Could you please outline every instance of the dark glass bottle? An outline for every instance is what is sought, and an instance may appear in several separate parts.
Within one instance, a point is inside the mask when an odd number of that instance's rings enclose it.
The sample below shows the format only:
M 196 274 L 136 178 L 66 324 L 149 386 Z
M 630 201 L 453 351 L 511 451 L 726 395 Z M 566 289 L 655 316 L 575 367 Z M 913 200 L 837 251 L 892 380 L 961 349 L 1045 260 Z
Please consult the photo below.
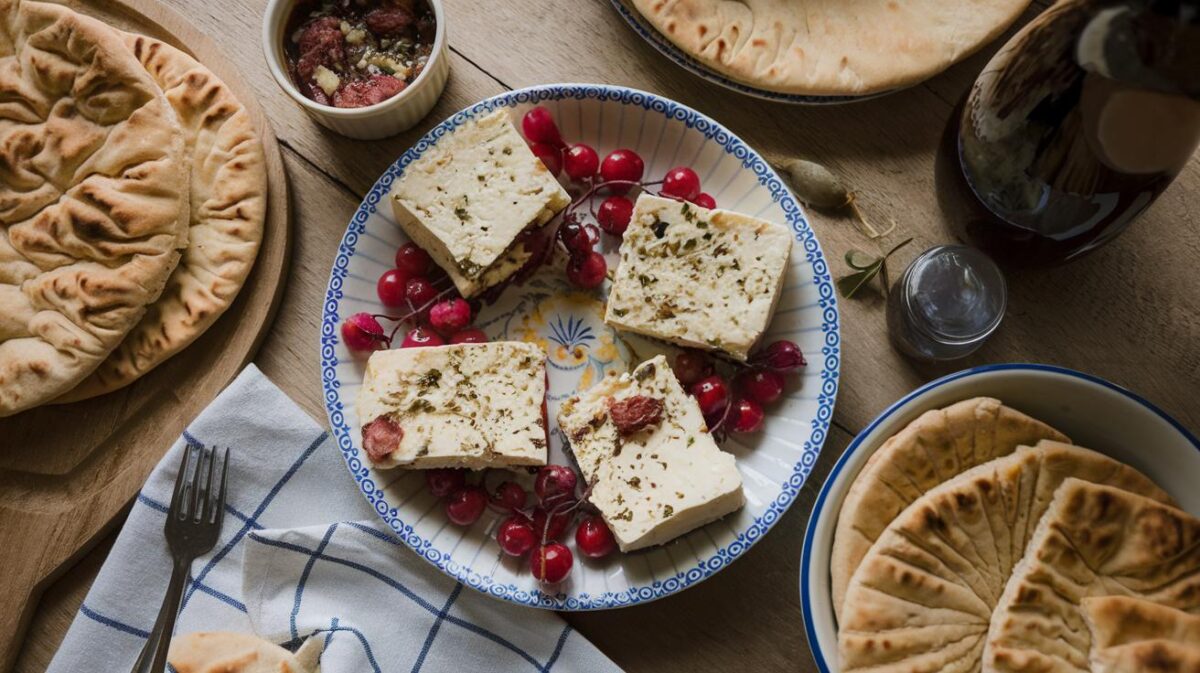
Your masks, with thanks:
M 1042 264 L 1071 260 L 1111 240 L 1128 226 L 1175 178 L 1200 142 L 1200 0 L 1061 0 L 1015 35 L 992 59 L 967 96 L 958 120 L 957 158 L 969 197 L 977 201 L 979 216 L 965 223 L 969 239 L 1010 264 Z

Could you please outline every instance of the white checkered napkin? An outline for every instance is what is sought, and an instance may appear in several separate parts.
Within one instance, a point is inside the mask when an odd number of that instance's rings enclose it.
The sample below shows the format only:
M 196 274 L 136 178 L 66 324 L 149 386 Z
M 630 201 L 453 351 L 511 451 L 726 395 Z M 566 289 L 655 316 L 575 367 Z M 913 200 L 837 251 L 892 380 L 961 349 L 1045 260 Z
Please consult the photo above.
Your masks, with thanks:
M 170 575 L 171 564 L 162 525 L 185 443 L 231 449 L 227 506 L 220 540 L 213 551 L 193 563 L 175 633 L 208 630 L 249 631 L 293 649 L 314 633 L 328 647 L 321 660 L 323 673 L 423 671 L 616 671 L 616 666 L 553 613 L 514 606 L 485 597 L 435 570 L 392 537 L 361 497 L 331 438 L 251 364 L 193 423 L 154 471 L 136 501 L 122 532 L 48 670 L 52 673 L 130 670 L 154 622 Z

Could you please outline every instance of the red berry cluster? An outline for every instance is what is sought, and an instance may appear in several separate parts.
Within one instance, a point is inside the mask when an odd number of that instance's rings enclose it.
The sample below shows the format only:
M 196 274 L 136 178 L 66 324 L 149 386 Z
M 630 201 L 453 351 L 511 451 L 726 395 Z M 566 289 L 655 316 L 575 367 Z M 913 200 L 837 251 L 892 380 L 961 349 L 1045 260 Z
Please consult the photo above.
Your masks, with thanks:
M 371 351 L 390 347 L 399 329 L 406 326 L 410 327 L 401 341 L 402 348 L 488 342 L 488 338 L 482 330 L 470 327 L 474 312 L 470 303 L 458 296 L 449 279 L 432 261 L 428 254 L 414 243 L 408 242 L 397 250 L 394 268 L 384 272 L 377 281 L 377 293 L 381 303 L 390 308 L 406 308 L 407 312 L 398 316 L 362 313 L 352 314 L 341 326 L 343 341 L 349 349 L 356 351 Z M 393 320 L 396 324 L 390 333 L 386 333 L 378 319 Z
M 560 541 L 574 522 L 579 521 L 574 533 L 578 550 L 587 557 L 598 558 L 606 556 L 616 548 L 616 542 L 610 530 L 598 514 L 580 514 L 585 495 L 577 493 L 579 479 L 571 468 L 560 465 L 548 465 L 538 470 L 533 487 L 536 503 L 529 507 L 529 493 L 513 480 L 505 480 L 489 490 L 484 484 L 487 472 L 477 485 L 468 483 L 469 471 L 462 469 L 434 469 L 425 471 L 427 489 L 435 496 L 443 499 L 447 518 L 459 526 L 469 526 L 477 522 L 487 507 L 507 516 L 496 530 L 497 543 L 505 554 L 515 557 L 527 556 L 531 572 L 539 581 L 551 584 L 560 582 L 568 576 L 573 564 L 573 554 Z
M 568 253 L 567 278 L 575 286 L 588 289 L 600 286 L 607 274 L 607 261 L 594 247 L 601 240 L 595 226 L 612 236 L 622 237 L 630 222 L 634 205 L 628 194 L 632 188 L 646 189 L 660 184 L 660 195 L 688 201 L 705 208 L 716 208 L 715 199 L 701 191 L 701 182 L 695 171 L 687 167 L 672 168 L 660 182 L 643 182 L 645 167 L 643 159 L 632 149 L 615 149 L 601 160 L 595 149 L 584 143 L 566 144 L 552 116 L 546 108 L 539 106 L 529 110 L 522 118 L 522 130 L 531 150 L 556 177 L 564 173 L 571 184 L 575 195 L 571 204 L 564 212 L 557 231 L 557 239 Z M 585 203 L 597 225 L 585 223 L 580 208 Z M 606 195 L 597 208 L 593 203 L 593 198 Z
M 517 558 L 528 553 L 531 573 L 539 581 L 550 584 L 561 582 L 568 576 L 573 564 L 573 554 L 560 541 L 574 522 L 578 519 L 575 535 L 577 549 L 586 556 L 597 559 L 606 556 L 616 548 L 615 538 L 599 514 L 590 513 L 579 516 L 586 494 L 578 494 L 579 479 L 571 468 L 560 465 L 549 465 L 540 469 L 535 479 L 534 491 L 538 504 L 531 510 L 513 509 L 511 515 L 503 521 L 497 530 L 497 540 L 504 553 Z
M 673 369 L 680 382 L 697 401 L 705 418 L 710 432 L 719 437 L 729 433 L 752 433 L 761 429 L 765 415 L 764 407 L 775 402 L 782 396 L 787 374 L 798 371 L 807 364 L 798 345 L 791 341 L 781 340 L 772 343 L 750 358 L 748 364 L 736 366 L 732 387 L 725 377 L 715 373 L 715 365 L 711 357 L 702 351 L 684 350 L 676 356 Z

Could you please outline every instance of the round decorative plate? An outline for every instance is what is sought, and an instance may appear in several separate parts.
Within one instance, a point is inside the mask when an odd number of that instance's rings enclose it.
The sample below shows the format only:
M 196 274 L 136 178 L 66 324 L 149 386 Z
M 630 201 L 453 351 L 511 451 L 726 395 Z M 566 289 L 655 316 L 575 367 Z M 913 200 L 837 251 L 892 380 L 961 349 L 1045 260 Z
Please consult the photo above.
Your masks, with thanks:
M 800 105 L 834 105 L 869 100 L 893 92 L 887 91 L 863 95 L 828 95 L 790 94 L 758 87 L 732 79 L 722 74 L 683 51 L 658 31 L 626 0 L 609 0 L 620 15 L 638 35 L 671 61 L 700 78 L 742 94 L 770 101 Z
M 838 386 L 840 355 L 838 307 L 826 260 L 799 205 L 763 158 L 717 122 L 689 108 L 646 92 L 610 86 L 566 84 L 516 90 L 479 102 L 439 124 L 389 168 L 370 191 L 349 224 L 332 268 L 324 307 L 320 341 L 322 380 L 330 423 L 348 467 L 366 499 L 397 536 L 433 565 L 472 588 L 518 604 L 562 610 L 589 610 L 633 605 L 669 595 L 710 577 L 740 556 L 771 528 L 795 498 L 826 440 Z M 474 526 L 463 528 L 449 522 L 439 501 L 427 491 L 420 471 L 371 469 L 360 446 L 361 431 L 355 409 L 366 358 L 351 353 L 340 340 L 339 324 L 355 312 L 385 313 L 374 287 L 405 239 L 385 200 L 392 184 L 414 160 L 466 120 L 502 107 L 510 110 L 515 122 L 531 106 L 543 105 L 553 114 L 567 142 L 587 142 L 602 155 L 619 147 L 634 149 L 644 158 L 649 180 L 678 165 L 693 166 L 719 206 L 788 225 L 796 240 L 780 301 L 766 338 L 797 341 L 810 365 L 790 380 L 785 398 L 770 408 L 762 432 L 729 438 L 722 447 L 736 455 L 748 503 L 742 510 L 660 547 L 594 561 L 577 554 L 575 566 L 566 581 L 551 587 L 540 586 L 529 573 L 526 561 L 503 556 L 493 536 L 500 517 L 489 511 Z M 612 370 L 623 371 L 669 347 L 610 330 L 601 320 L 608 286 L 582 292 L 566 284 L 561 264 L 552 263 L 522 285 L 507 288 L 497 302 L 481 309 L 475 323 L 493 339 L 539 342 L 548 352 L 551 463 L 568 464 L 554 417 L 560 402 Z M 613 267 L 619 242 L 606 238 L 601 244 Z

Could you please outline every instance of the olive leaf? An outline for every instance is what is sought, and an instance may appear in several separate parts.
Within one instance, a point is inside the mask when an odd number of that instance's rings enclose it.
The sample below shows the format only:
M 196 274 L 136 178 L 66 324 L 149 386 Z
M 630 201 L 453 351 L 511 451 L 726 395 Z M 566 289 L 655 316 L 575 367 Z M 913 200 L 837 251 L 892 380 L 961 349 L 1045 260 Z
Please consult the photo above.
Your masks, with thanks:
M 777 167 L 782 170 L 797 197 L 805 204 L 813 207 L 835 209 L 848 208 L 863 228 L 867 236 L 872 239 L 881 238 L 895 229 L 895 222 L 885 231 L 881 232 L 868 221 L 856 204 L 856 193 L 847 187 L 844 181 L 823 165 L 809 160 L 801 159 L 788 159 L 778 163 Z
M 862 251 L 852 249 L 845 254 L 845 261 L 855 272 L 837 280 L 838 289 L 844 298 L 850 299 L 860 290 L 867 285 L 877 276 L 881 276 L 885 291 L 887 290 L 887 280 L 886 263 L 889 257 L 912 241 L 910 237 L 894 247 L 881 257 L 876 257 Z

